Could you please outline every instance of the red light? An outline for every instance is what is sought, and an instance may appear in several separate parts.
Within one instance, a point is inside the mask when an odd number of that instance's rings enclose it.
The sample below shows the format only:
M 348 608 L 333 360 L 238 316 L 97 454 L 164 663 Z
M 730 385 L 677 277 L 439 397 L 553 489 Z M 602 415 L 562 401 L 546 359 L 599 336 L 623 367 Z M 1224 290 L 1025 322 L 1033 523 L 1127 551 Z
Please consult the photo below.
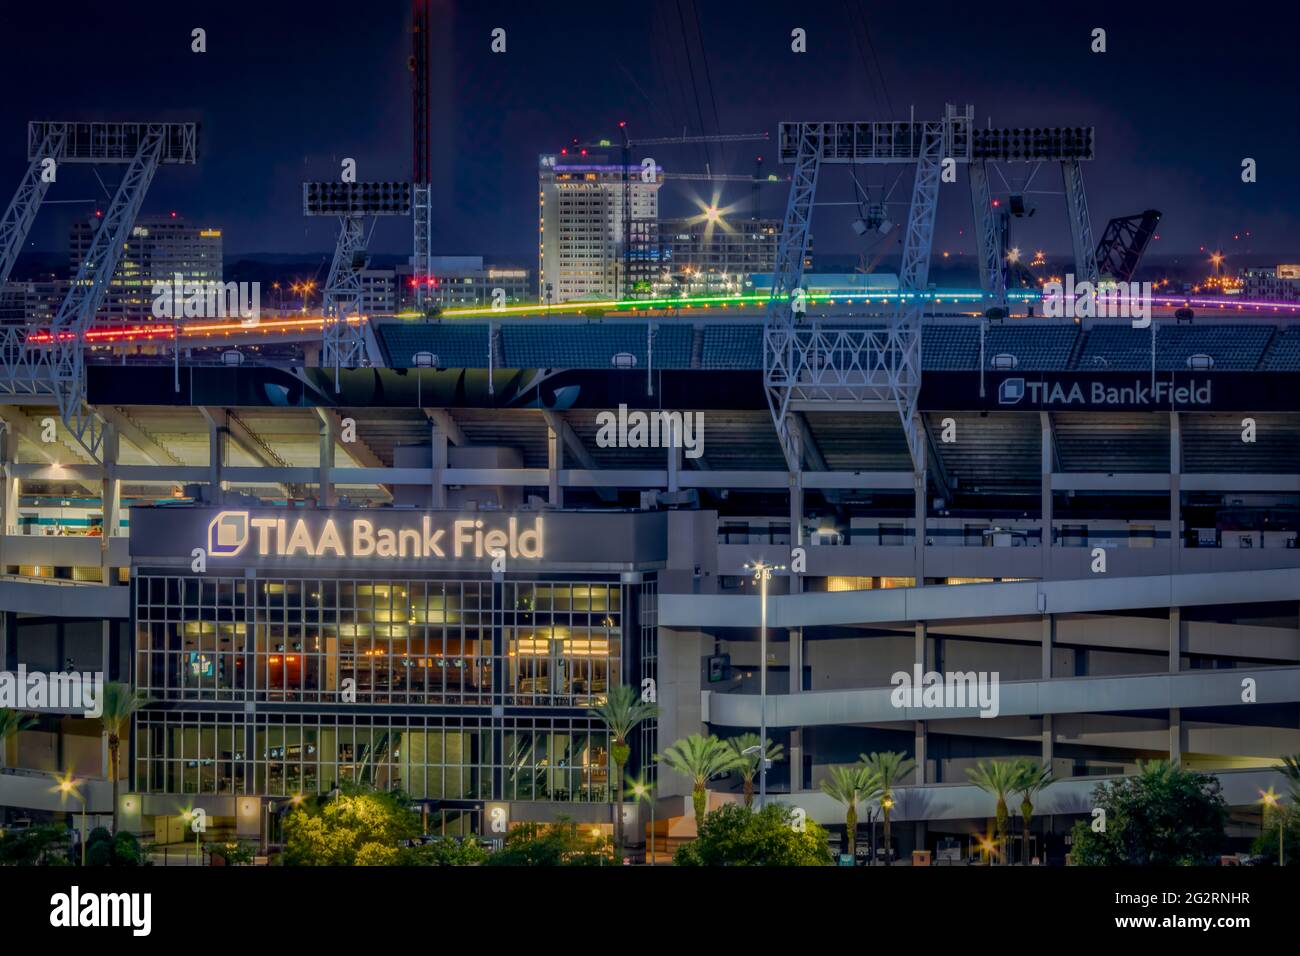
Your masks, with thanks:
M 587 155 L 587 151 L 584 147 L 581 151 L 581 156 L 585 156 Z
M 562 148 L 561 153 L 561 155 L 567 155 L 567 146 L 566 148 Z
M 624 128 L 626 125 L 626 121 L 621 121 L 620 120 L 619 125 L 620 128 Z
M 414 289 L 417 285 L 417 281 L 413 277 L 410 281 L 410 287 Z
M 995 208 L 999 206 L 1001 201 L 997 199 L 993 199 L 991 205 Z
M 102 210 L 96 210 L 95 214 L 97 218 L 98 217 L 102 217 L 104 215 L 103 214 Z
M 175 211 L 171 211 L 170 215 L 172 219 L 177 217 L 177 213 Z

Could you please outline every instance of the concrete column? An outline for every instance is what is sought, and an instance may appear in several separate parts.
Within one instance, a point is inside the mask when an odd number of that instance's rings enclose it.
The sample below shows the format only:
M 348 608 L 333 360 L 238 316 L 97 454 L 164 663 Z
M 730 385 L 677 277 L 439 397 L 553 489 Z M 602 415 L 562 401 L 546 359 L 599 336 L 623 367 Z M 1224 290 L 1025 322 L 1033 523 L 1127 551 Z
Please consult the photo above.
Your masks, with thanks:
M 916 586 L 925 586 L 925 552 L 927 501 L 927 473 L 923 470 L 913 474 L 914 484 L 914 522 L 915 526 L 914 549 L 914 575 Z
M 927 722 L 922 720 L 916 720 L 914 724 L 914 751 L 916 767 L 913 781 L 915 785 L 921 785 L 927 783 L 927 772 L 926 768 L 928 731 Z
M 1182 539 L 1181 532 L 1181 466 L 1182 462 L 1181 443 L 1180 412 L 1170 411 L 1170 567 L 1172 573 L 1178 573 L 1181 562 Z
M 802 728 L 796 727 L 790 730 L 790 745 L 788 753 L 791 793 L 803 791 L 803 761 Z
M 1052 678 L 1052 663 L 1054 648 L 1055 616 L 1050 614 L 1042 616 L 1041 659 L 1041 676 L 1045 681 Z
M 1174 763 L 1181 763 L 1184 746 L 1185 736 L 1183 730 L 1180 708 L 1170 708 L 1169 713 L 1169 762 Z
M 1041 733 L 1041 761 L 1044 766 L 1051 767 L 1054 756 L 1054 737 L 1053 714 L 1044 714 L 1042 718 Z
M 680 474 L 682 459 L 682 450 L 677 441 L 672 441 L 666 450 L 667 458 L 667 466 L 668 492 L 675 492 L 680 490 Z
M 448 464 L 448 437 L 445 431 L 434 424 L 431 428 L 431 444 L 432 456 L 431 479 L 431 506 L 435 509 L 443 509 L 447 507 L 446 483 L 444 477 Z
M 803 633 L 801 628 L 791 628 L 789 632 L 789 668 L 790 672 L 789 693 L 802 693 L 802 675 L 804 660 L 804 650 Z
M 563 507 L 563 489 L 560 484 L 560 473 L 563 468 L 563 442 L 560 433 L 548 424 L 547 431 L 548 466 L 548 503 L 553 507 L 559 508 Z
M 1169 623 L 1168 640 L 1169 660 L 1168 664 L 1170 673 L 1178 673 L 1181 668 L 1182 645 L 1181 620 L 1181 609 L 1177 607 L 1170 607 L 1169 612 Z
M 919 665 L 923 675 L 928 669 L 927 639 L 928 633 L 927 625 L 923 622 L 917 622 L 914 626 L 914 663 Z
M 223 473 L 224 461 L 222 436 L 227 428 L 227 412 L 223 409 L 213 409 L 208 412 L 209 428 L 209 494 L 212 503 L 219 503 L 223 486 Z
M 121 483 L 117 476 L 117 467 L 120 448 L 117 427 L 110 423 L 106 423 L 103 431 L 101 447 L 102 474 L 101 487 L 101 506 L 103 525 L 100 542 L 101 550 L 101 572 L 103 583 L 108 585 L 113 583 L 114 569 L 109 565 L 110 539 L 118 535 L 121 515 Z
M 0 481 L 0 507 L 3 511 L 3 534 L 13 534 L 17 532 L 21 480 L 10 476 L 8 466 L 17 464 L 18 435 L 10 426 L 0 426 Z
M 803 546 L 803 498 L 802 475 L 801 471 L 790 472 L 790 535 L 791 547 Z
M 335 504 L 337 499 L 332 474 L 335 464 L 336 445 L 332 425 L 326 418 L 322 418 L 319 430 L 319 476 L 318 499 L 322 506 L 331 507 Z
M 1050 578 L 1053 511 L 1052 478 L 1054 471 L 1054 460 L 1053 437 L 1050 418 L 1047 412 L 1040 412 L 1041 450 L 1041 512 L 1040 527 L 1042 555 L 1042 578 Z

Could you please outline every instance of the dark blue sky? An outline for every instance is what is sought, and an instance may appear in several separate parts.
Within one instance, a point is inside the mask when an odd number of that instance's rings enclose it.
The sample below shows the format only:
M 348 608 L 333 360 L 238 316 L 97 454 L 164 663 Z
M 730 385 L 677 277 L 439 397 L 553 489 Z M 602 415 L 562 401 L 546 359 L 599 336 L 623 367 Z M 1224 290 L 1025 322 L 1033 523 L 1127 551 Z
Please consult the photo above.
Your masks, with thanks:
M 1156 206 L 1166 214 L 1155 253 L 1193 252 L 1200 246 L 1245 247 L 1300 258 L 1300 72 L 1296 40 L 1300 14 L 1285 4 L 1249 4 L 1204 18 L 1193 4 L 1145 3 L 1062 4 L 848 3 L 843 0 L 773 3 L 726 0 L 536 3 L 435 0 L 433 52 L 435 252 L 492 255 L 535 267 L 536 156 L 576 138 L 612 137 L 621 118 L 636 136 L 770 130 L 786 119 L 864 119 L 939 113 L 945 101 L 975 104 L 981 124 L 1096 126 L 1098 159 L 1084 170 L 1096 232 L 1113 216 Z M 302 218 L 300 182 L 337 177 L 341 158 L 356 157 L 362 180 L 410 177 L 409 2 L 306 2 L 292 0 L 23 4 L 0 2 L 0 52 L 6 73 L 0 104 L 0 189 L 9 197 L 24 167 L 25 123 L 30 119 L 195 119 L 202 124 L 200 165 L 159 171 L 144 211 L 170 211 L 225 228 L 227 257 L 245 253 L 322 253 L 332 246 L 333 221 Z M 964 178 L 944 190 L 935 249 L 971 252 L 970 207 Z M 1064 253 L 1069 247 L 1056 195 L 1044 195 L 1039 214 L 1021 225 L 1015 243 Z M 813 226 L 817 251 L 851 253 L 866 249 L 849 229 L 846 206 L 819 211 Z M 31 247 L 63 251 L 69 221 L 91 205 L 55 205 L 42 210 Z M 81 199 L 103 194 L 87 170 L 68 170 L 49 198 Z M 375 250 L 400 253 L 409 247 L 409 222 L 389 219 L 376 232 Z M 654 151 L 668 170 L 702 171 L 706 152 L 695 147 Z M 714 154 L 714 166 L 747 173 L 762 144 L 740 144 Z M 665 211 L 686 210 L 704 183 L 666 185 Z M 823 179 L 822 200 L 848 202 L 852 185 L 842 170 Z M 764 187 L 764 212 L 784 210 L 785 186 Z M 1246 155 L 1259 161 L 1259 182 L 1242 184 L 1239 161 Z M 488 35 L 496 25 L 507 29 L 508 53 L 492 55 Z M 1060 175 L 1044 167 L 1032 188 L 1060 191 Z M 207 29 L 208 53 L 190 53 L 190 29 Z M 1090 30 L 1108 30 L 1108 53 L 1089 52 Z M 897 169 L 864 173 L 863 183 L 887 188 Z M 791 28 L 807 30 L 809 53 L 790 52 Z M 747 186 L 722 194 L 748 214 Z M 911 182 L 906 176 L 891 198 L 906 200 Z

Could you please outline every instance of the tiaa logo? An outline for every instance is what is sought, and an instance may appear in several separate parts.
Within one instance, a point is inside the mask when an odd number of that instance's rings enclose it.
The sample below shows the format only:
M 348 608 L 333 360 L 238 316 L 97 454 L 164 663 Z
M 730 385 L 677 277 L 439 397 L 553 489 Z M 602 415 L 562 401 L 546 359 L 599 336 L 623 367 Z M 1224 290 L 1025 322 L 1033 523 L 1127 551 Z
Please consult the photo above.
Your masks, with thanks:
M 1000 404 L 1017 404 L 1023 399 L 1025 392 L 1025 380 L 1019 377 L 1005 379 L 1000 383 L 998 394 Z
M 242 511 L 222 511 L 210 522 L 208 530 L 208 554 L 214 557 L 232 557 L 239 554 L 249 542 L 249 513 Z

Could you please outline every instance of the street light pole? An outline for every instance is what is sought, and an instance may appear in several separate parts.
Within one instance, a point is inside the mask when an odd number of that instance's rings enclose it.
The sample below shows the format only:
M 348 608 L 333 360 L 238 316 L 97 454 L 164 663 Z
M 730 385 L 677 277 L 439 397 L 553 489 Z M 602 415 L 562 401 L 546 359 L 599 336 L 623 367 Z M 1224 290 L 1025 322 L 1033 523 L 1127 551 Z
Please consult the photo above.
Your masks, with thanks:
M 766 805 L 766 772 L 768 764 L 768 744 L 766 731 L 767 655 L 767 598 L 768 584 L 772 571 L 781 570 L 784 566 L 770 565 L 761 560 L 746 564 L 745 568 L 754 570 L 754 578 L 760 585 L 760 723 L 759 746 L 759 797 L 758 806 L 760 813 Z

